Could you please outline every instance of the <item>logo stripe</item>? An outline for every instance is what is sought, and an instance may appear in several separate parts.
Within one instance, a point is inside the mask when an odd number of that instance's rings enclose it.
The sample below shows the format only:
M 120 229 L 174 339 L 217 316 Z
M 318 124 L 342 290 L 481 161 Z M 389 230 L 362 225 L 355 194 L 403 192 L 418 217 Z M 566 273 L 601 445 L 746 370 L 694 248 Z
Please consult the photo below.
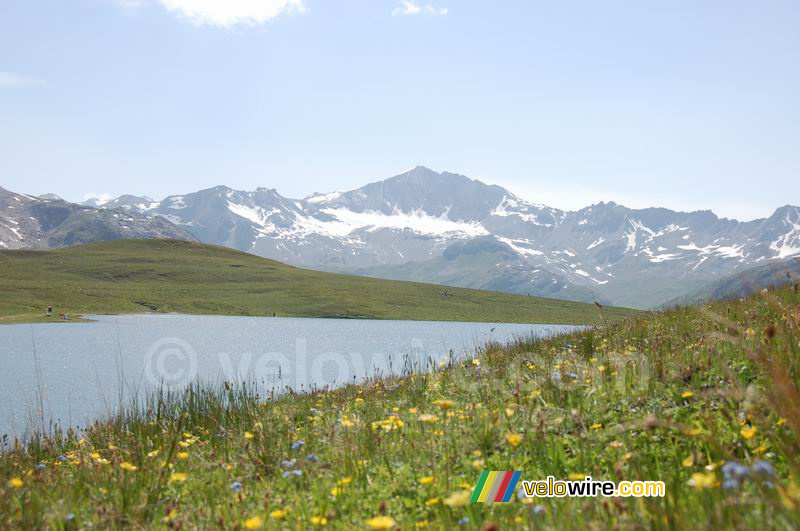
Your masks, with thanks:
M 493 502 L 502 484 L 505 473 L 504 471 L 498 471 L 494 479 L 491 489 L 488 494 L 485 500 L 487 502 Z
M 478 502 L 481 492 L 489 474 L 489 471 L 483 471 L 475 488 L 470 499 L 470 502 Z
M 507 490 L 511 479 L 514 473 L 510 471 L 503 472 L 502 480 L 498 490 L 495 496 L 491 501 L 496 502 L 501 502 L 505 496 Z
M 482 490 L 478 500 L 480 502 L 485 502 L 490 491 L 493 483 L 497 474 L 497 471 L 490 471 Z
M 517 484 L 519 480 L 521 475 L 521 471 L 515 471 L 510 481 L 504 497 L 501 502 L 509 502 L 513 495 Z

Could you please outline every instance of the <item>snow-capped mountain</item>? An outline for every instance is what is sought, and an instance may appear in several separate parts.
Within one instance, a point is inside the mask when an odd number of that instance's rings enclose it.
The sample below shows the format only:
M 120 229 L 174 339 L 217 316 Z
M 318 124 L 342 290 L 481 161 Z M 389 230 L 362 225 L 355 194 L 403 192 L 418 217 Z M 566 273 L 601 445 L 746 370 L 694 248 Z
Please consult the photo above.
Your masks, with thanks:
M 685 213 L 661 208 L 634 210 L 612 203 L 599 203 L 571 213 L 523 200 L 508 190 L 460 175 L 417 167 L 399 175 L 349 191 L 315 194 L 300 200 L 285 198 L 273 189 L 260 188 L 252 192 L 238 191 L 222 186 L 154 201 L 145 197 L 123 196 L 105 204 L 148 216 L 161 216 L 206 242 L 224 245 L 300 266 L 333 271 L 600 302 L 637 307 L 652 307 L 680 296 L 727 275 L 768 261 L 800 255 L 800 207 L 784 206 L 767 219 L 744 222 L 719 218 L 709 211 Z
M 67 202 L 52 194 L 48 194 L 38 197 L 15 193 L 0 188 L 0 249 L 41 248 L 59 247 L 102 240 L 129 238 L 162 238 L 195 239 L 192 235 L 161 217 L 145 215 L 135 210 L 117 209 L 99 209 Z

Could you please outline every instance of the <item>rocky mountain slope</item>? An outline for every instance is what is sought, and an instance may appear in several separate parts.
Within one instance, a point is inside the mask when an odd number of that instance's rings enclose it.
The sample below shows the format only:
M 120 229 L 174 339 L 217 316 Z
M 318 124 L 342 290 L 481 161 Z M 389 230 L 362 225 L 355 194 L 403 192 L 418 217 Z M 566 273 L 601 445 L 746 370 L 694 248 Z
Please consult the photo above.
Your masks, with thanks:
M 599 203 L 571 213 L 524 200 L 500 186 L 486 184 L 461 175 L 417 167 L 399 175 L 349 191 L 315 194 L 300 200 L 283 197 L 274 189 L 261 188 L 245 192 L 221 186 L 158 200 L 126 194 L 101 206 L 109 212 L 127 212 L 132 216 L 163 218 L 207 243 L 220 244 L 299 266 L 379 277 L 421 281 L 644 308 L 657 306 L 748 268 L 800 254 L 800 208 L 786 205 L 768 218 L 746 222 L 720 218 L 709 211 L 677 212 L 662 208 L 632 209 L 613 203 Z
M 67 202 L 51 194 L 39 197 L 16 193 L 0 188 L 0 249 L 39 248 L 52 248 L 104 240 L 152 238 L 170 238 L 195 240 L 194 236 L 159 216 L 145 215 L 134 209 L 107 208 L 99 209 Z

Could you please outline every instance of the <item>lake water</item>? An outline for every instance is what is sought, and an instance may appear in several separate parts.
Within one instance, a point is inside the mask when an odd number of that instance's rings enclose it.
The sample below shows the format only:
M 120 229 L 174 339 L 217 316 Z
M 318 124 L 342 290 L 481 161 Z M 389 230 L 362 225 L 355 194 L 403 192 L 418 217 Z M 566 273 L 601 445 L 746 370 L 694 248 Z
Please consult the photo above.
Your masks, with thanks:
M 430 358 L 437 362 L 450 356 L 461 357 L 472 354 L 489 341 L 504 342 L 520 336 L 542 336 L 574 330 L 567 326 L 442 322 L 166 315 L 93 316 L 96 322 L 85 324 L 25 324 L 0 326 L 0 434 L 24 436 L 30 425 L 53 423 L 80 427 L 93 420 L 113 413 L 128 396 L 140 396 L 157 386 L 180 387 L 191 381 L 245 380 L 279 391 L 289 387 L 297 390 L 340 385 L 374 375 L 399 374 L 411 363 L 419 370 L 427 369 Z

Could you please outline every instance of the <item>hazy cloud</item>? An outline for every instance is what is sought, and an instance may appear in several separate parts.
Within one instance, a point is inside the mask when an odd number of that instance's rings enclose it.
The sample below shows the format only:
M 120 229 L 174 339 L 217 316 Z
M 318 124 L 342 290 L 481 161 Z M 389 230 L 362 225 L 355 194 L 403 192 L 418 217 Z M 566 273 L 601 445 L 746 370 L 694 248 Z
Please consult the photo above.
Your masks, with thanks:
M 0 71 L 0 89 L 9 88 L 17 88 L 37 86 L 42 86 L 46 84 L 44 80 L 37 78 L 29 77 L 9 72 Z
M 238 25 L 257 25 L 283 14 L 306 11 L 303 0 L 158 0 L 166 9 L 199 25 L 211 25 L 225 27 L 230 27 Z
M 448 8 L 444 7 L 435 6 L 431 4 L 421 5 L 411 0 L 402 0 L 398 6 L 392 11 L 392 16 L 406 16 L 422 14 L 427 14 L 437 16 L 443 16 L 448 14 Z

